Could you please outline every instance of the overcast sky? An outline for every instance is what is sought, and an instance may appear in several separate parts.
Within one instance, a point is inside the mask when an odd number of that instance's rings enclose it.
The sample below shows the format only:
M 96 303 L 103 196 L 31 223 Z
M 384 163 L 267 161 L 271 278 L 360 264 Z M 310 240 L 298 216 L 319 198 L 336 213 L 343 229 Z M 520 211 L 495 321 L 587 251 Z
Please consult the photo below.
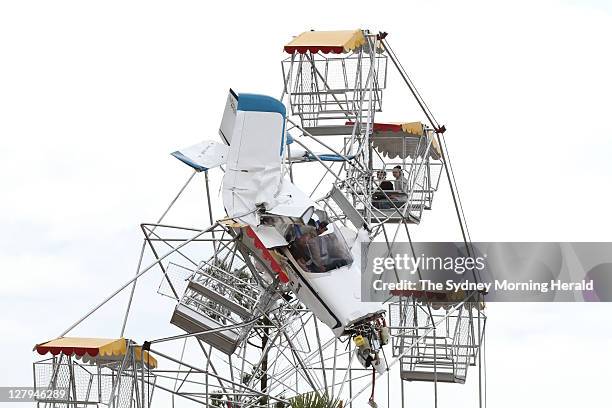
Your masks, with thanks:
M 472 236 L 474 241 L 611 241 L 610 195 L 612 142 L 610 112 L 612 89 L 612 8 L 607 1 L 470 1 L 338 2 L 309 0 L 265 5 L 261 2 L 65 2 L 7 1 L 0 3 L 0 256 L 3 282 L 0 286 L 1 385 L 30 386 L 35 344 L 55 337 L 97 301 L 134 273 L 140 244 L 139 222 L 155 221 L 191 171 L 168 154 L 178 148 L 216 137 L 227 89 L 280 96 L 282 45 L 303 30 L 364 28 L 389 32 L 389 41 L 438 118 L 448 128 L 447 139 Z M 490 407 L 543 406 L 567 407 L 598 406 L 609 399 L 609 368 L 612 363 L 611 306 L 604 304 L 511 305 L 490 306 L 487 343 L 488 395 Z M 148 336 L 179 332 L 168 324 L 172 306 L 154 301 L 158 276 L 144 283 L 136 295 L 143 320 L 130 326 L 129 335 L 140 342 Z M 453 239 L 453 210 L 449 195 L 443 191 L 416 234 L 420 239 Z M 386 93 L 381 121 L 423 120 L 396 78 L 396 87 Z M 207 226 L 203 187 L 200 179 L 188 191 L 171 220 Z M 108 337 L 119 336 L 122 297 L 73 334 Z M 474 406 L 464 387 L 444 387 L 440 400 L 455 407 Z M 415 384 L 413 401 L 431 401 L 431 392 Z M 474 387 L 474 374 L 466 387 Z

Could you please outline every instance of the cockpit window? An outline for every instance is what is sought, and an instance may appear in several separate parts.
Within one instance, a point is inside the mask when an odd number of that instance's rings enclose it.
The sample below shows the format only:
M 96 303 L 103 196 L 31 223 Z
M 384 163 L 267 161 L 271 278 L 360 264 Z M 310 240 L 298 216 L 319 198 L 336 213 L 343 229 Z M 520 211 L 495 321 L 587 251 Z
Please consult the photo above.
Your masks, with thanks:
M 307 225 L 297 224 L 293 224 L 288 230 L 285 237 L 290 244 L 289 249 L 290 253 L 302 269 L 307 272 L 316 273 L 326 272 L 343 267 L 352 263 L 352 258 L 348 247 L 342 236 L 332 224 L 318 222 L 311 222 Z

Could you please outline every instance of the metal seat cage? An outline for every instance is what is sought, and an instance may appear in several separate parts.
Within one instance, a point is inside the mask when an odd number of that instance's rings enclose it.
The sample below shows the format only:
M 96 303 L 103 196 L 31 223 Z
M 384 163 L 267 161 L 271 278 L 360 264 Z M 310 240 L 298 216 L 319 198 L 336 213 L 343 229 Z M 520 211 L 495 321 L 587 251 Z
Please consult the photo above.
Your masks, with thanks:
M 392 352 L 394 356 L 401 356 L 400 363 L 400 373 L 403 379 L 414 381 L 424 381 L 465 382 L 468 366 L 476 364 L 481 342 L 483 337 L 486 317 L 481 309 L 471 307 L 469 303 L 461 306 L 448 315 L 449 304 L 437 309 L 424 305 L 413 299 L 409 298 L 389 304 L 389 313 L 392 337 Z M 436 329 L 431 331 L 435 324 Z
M 414 222 L 420 221 L 423 211 L 432 209 L 434 194 L 438 189 L 443 168 L 443 162 L 438 158 L 417 153 L 423 151 L 423 143 L 418 143 L 412 155 L 405 154 L 403 159 L 400 157 L 393 159 L 383 157 L 376 150 L 372 149 L 376 157 L 376 163 L 369 172 L 353 167 L 347 167 L 347 176 L 343 183 L 339 186 L 352 201 L 355 208 L 362 213 L 365 219 L 370 218 L 370 222 L 379 220 L 383 222 L 400 218 L 404 215 Z M 395 186 L 395 181 L 391 174 L 395 166 L 401 166 L 401 174 L 406 181 L 401 189 Z M 391 182 L 394 186 L 392 190 L 381 189 L 381 180 L 378 176 L 378 172 L 385 172 L 385 181 Z
M 314 53 L 294 54 L 281 62 L 285 86 L 284 92 L 287 93 L 292 114 L 299 116 L 304 127 L 318 126 L 323 123 L 335 124 L 358 120 L 363 116 L 368 116 L 368 112 L 381 111 L 383 91 L 386 87 L 387 65 L 387 55 L 376 52 L 372 53 L 364 51 L 366 46 L 345 55 Z M 375 36 L 369 34 L 365 36 L 368 42 L 375 42 Z
M 209 335 L 204 334 L 197 337 L 202 340 L 231 355 L 241 342 L 249 336 L 253 324 L 243 325 L 261 313 L 264 290 L 255 275 L 261 268 L 256 259 L 246 258 L 235 236 L 230 241 L 224 240 L 227 235 L 223 235 L 218 239 L 214 239 L 211 243 L 217 251 L 205 261 L 201 262 L 189 278 L 187 287 L 173 315 L 171 322 L 189 333 L 211 330 L 224 329 Z
M 104 406 L 122 408 L 134 407 L 145 408 L 150 406 L 157 376 L 141 364 L 136 362 L 135 349 L 130 346 L 123 359 L 110 362 L 99 362 L 95 359 L 85 362 L 63 353 L 53 357 L 38 361 L 33 364 L 34 378 L 34 392 L 45 392 L 44 398 L 36 398 L 36 404 L 40 407 L 69 407 Z
M 373 189 L 375 193 L 378 191 L 381 198 L 372 198 L 373 208 L 378 203 L 384 203 L 389 201 L 388 193 L 394 192 L 397 195 L 401 205 L 408 204 L 413 208 L 419 210 L 419 219 L 421 211 L 425 209 L 428 210 L 432 208 L 434 194 L 438 188 L 443 164 L 439 161 L 433 161 L 426 159 L 423 161 L 419 160 L 415 161 L 414 160 L 399 162 L 388 162 L 381 168 L 372 170 L 374 181 Z M 394 189 L 388 192 L 385 190 L 380 190 L 381 181 L 376 179 L 378 172 L 383 171 L 388 174 L 394 167 L 400 165 L 402 176 L 406 178 L 407 182 L 404 188 L 399 190 L 394 185 Z M 395 179 L 387 177 L 385 181 L 389 181 L 395 185 Z
M 190 283 L 180 303 L 194 309 L 197 312 L 207 316 L 223 325 L 240 323 L 247 313 L 251 314 L 261 293 L 260 286 L 251 278 L 248 268 L 238 268 L 226 263 L 218 258 L 208 262 L 202 262 L 197 270 L 190 279 Z

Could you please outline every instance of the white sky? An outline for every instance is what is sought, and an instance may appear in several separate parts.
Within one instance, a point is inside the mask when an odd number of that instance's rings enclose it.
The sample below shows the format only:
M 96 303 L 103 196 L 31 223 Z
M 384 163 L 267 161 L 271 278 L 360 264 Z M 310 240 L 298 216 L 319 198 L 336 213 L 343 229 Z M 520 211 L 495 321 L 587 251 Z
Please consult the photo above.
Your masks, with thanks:
M 134 272 L 140 243 L 139 222 L 154 221 L 190 173 L 168 153 L 206 138 L 215 139 L 228 88 L 280 96 L 282 46 L 293 35 L 308 29 L 368 28 L 390 32 L 388 39 L 440 121 L 448 127 L 447 137 L 473 241 L 611 241 L 612 219 L 609 215 L 612 143 L 610 122 L 612 9 L 605 1 L 510 1 L 346 2 L 314 1 L 265 5 L 261 2 L 18 2 L 0 2 L 0 262 L 3 280 L 0 290 L 0 342 L 3 352 L 0 385 L 30 386 L 34 344 L 54 337 Z M 604 304 L 511 305 L 491 305 L 488 326 L 488 399 L 491 407 L 542 406 L 571 407 L 600 405 L 607 401 L 612 353 L 611 306 Z M 446 239 L 453 213 L 448 195 L 442 193 L 417 234 L 422 238 Z M 168 323 L 170 306 L 147 307 L 157 276 L 137 292 L 141 312 L 154 327 L 146 336 L 177 332 Z M 385 94 L 383 120 L 420 120 L 395 77 L 396 87 Z M 118 336 L 122 301 L 103 309 L 78 335 Z M 176 219 L 207 225 L 202 185 L 190 189 Z M 460 385 L 443 388 L 441 406 L 475 406 L 473 399 Z M 431 401 L 431 394 L 420 386 L 407 386 L 415 401 Z M 144 323 L 130 326 L 135 340 L 144 339 Z M 471 371 L 468 387 L 473 387 L 476 376 Z

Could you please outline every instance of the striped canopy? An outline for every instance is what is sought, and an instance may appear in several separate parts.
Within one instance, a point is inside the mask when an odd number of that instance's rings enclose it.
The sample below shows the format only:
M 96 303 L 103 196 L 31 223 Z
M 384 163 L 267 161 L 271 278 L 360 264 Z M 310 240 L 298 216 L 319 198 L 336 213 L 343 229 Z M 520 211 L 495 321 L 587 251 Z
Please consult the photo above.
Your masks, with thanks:
M 333 53 L 338 54 L 350 52 L 360 47 L 365 44 L 365 38 L 361 30 L 347 30 L 345 31 L 308 31 L 301 34 L 296 37 L 290 42 L 284 46 L 284 50 L 289 54 L 298 53 L 303 54 L 307 52 L 316 53 Z

